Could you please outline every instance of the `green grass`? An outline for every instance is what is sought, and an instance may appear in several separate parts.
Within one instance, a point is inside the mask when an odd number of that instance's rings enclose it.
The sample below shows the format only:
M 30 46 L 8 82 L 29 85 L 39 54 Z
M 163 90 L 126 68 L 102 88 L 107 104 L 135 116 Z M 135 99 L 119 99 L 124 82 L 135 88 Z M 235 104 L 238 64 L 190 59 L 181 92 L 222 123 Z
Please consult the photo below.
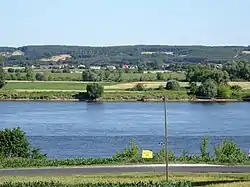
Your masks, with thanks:
M 122 76 L 122 80 L 125 82 L 131 82 L 140 80 L 142 77 L 142 80 L 149 81 L 149 80 L 152 81 L 157 81 L 157 74 L 155 73 L 123 73 Z M 164 73 L 164 79 L 170 79 L 185 80 L 185 74 L 181 73 L 173 72 L 171 73 Z
M 12 82 L 8 82 L 4 88 L 6 89 L 21 90 L 72 90 L 70 91 L 77 90 L 86 90 L 86 86 L 90 83 L 84 82 L 49 82 L 45 81 L 37 82 L 23 82 L 25 81 L 19 82 L 14 82 L 10 81 Z M 103 82 L 99 84 L 106 85 L 111 85 L 115 83 Z
M 119 173 L 117 174 L 99 174 L 91 175 L 93 174 L 85 175 L 44 175 L 38 176 L 34 175 L 30 176 L 0 176 L 0 183 L 9 182 L 17 183 L 18 182 L 39 182 L 37 181 L 52 182 L 50 181 L 58 182 L 66 184 L 71 184 L 94 183 L 100 183 L 98 182 L 107 183 L 123 183 L 146 182 L 150 181 L 157 182 L 161 182 L 165 180 L 165 173 Z M 185 181 L 191 181 L 194 186 L 200 186 L 221 187 L 250 187 L 250 176 L 248 173 L 244 174 L 232 174 L 210 173 L 199 174 L 191 173 L 170 173 L 169 178 L 172 181 L 178 181 L 176 180 Z

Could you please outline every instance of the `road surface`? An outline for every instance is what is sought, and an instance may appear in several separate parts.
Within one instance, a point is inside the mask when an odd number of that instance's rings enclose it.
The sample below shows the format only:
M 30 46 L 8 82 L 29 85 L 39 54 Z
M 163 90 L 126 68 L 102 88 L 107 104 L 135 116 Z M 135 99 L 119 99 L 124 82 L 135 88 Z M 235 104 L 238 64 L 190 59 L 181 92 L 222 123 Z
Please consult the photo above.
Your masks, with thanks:
M 89 166 L 75 167 L 53 168 L 32 168 L 10 169 L 0 169 L 0 175 L 4 176 L 33 175 L 53 174 L 57 175 L 74 174 L 93 174 L 110 173 L 114 173 L 137 172 L 164 172 L 166 168 L 164 164 L 150 164 L 146 165 L 129 165 L 107 166 Z M 169 172 L 180 172 L 203 173 L 211 172 L 230 173 L 250 173 L 250 166 L 230 166 L 216 165 L 198 164 L 200 165 L 194 164 L 169 164 Z

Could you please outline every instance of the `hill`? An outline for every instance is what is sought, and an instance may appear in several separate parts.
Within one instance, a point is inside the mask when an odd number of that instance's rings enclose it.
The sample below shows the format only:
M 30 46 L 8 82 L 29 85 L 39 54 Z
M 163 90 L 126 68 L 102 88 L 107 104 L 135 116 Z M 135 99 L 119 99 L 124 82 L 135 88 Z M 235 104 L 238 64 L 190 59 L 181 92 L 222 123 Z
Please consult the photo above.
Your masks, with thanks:
M 216 63 L 223 63 L 235 59 L 245 59 L 250 60 L 250 46 L 246 47 L 242 46 L 179 46 L 157 45 L 145 45 L 123 46 L 101 47 L 77 46 L 49 45 L 45 45 L 43 46 L 23 46 L 18 48 L 0 47 L 0 55 L 5 56 L 5 60 L 8 65 L 35 64 L 40 64 L 46 62 L 66 61 L 67 63 L 76 64 L 83 63 L 89 65 L 102 65 L 113 64 L 117 65 L 126 64 L 145 64 L 153 66 L 165 63 L 182 62 L 203 63 L 207 62 Z M 6 54 L 11 54 L 16 51 L 20 51 L 21 55 L 3 55 Z M 72 58 L 63 58 L 68 56 Z

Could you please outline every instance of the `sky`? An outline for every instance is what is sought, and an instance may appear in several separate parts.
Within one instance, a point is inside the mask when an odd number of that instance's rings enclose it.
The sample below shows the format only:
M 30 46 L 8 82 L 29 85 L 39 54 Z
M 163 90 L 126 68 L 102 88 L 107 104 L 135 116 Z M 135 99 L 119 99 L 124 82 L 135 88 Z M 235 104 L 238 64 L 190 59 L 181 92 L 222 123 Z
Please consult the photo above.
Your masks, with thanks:
M 154 45 L 250 45 L 250 0 L 0 0 L 0 15 L 1 19 L 0 34 L 0 46 L 11 46 L 16 47 L 28 45 L 70 45 L 93 46 L 135 45 L 143 44 Z

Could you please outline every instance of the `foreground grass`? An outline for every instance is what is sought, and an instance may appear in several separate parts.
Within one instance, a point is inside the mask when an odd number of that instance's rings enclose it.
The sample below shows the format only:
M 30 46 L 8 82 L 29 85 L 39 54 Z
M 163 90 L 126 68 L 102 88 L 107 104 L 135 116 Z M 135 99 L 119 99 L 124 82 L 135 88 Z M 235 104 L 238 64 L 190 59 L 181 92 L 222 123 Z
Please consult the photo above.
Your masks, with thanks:
M 94 183 L 103 182 L 119 183 L 117 182 L 126 183 L 130 183 L 143 181 L 144 182 L 151 181 L 156 182 L 160 182 L 165 180 L 165 173 L 119 173 L 117 174 L 81 175 L 58 175 L 50 176 L 52 175 L 32 176 L 0 176 L 0 184 L 7 182 L 36 182 L 41 181 L 48 182 L 52 181 L 67 184 Z M 171 180 L 191 181 L 194 186 L 199 186 L 222 187 L 241 187 L 250 186 L 250 174 L 232 174 L 210 173 L 201 174 L 187 173 L 170 173 L 169 178 Z

